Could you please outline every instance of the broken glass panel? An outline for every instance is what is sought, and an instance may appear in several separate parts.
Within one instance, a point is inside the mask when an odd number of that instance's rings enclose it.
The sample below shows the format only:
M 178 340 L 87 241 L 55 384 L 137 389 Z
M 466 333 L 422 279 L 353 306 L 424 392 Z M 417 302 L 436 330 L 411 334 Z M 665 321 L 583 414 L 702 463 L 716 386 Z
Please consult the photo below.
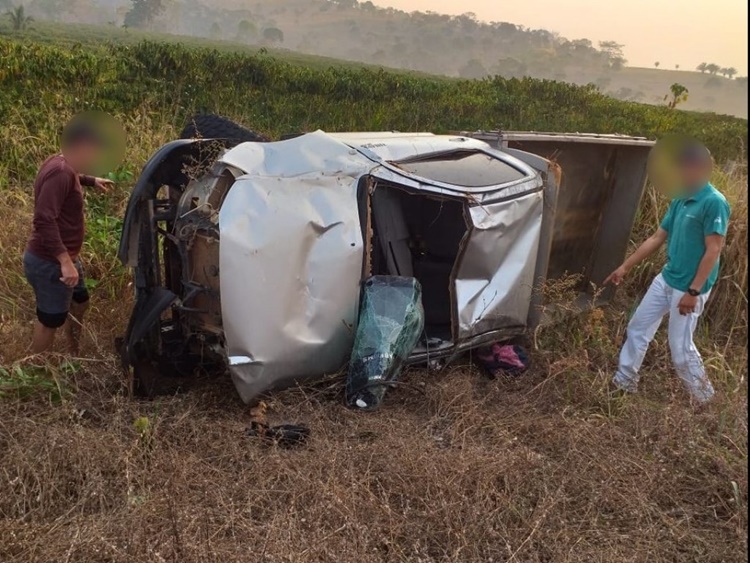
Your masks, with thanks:
M 348 406 L 364 409 L 372 409 L 380 405 L 389 383 L 397 379 L 404 362 L 417 344 L 424 327 L 424 312 L 421 300 L 421 286 L 417 280 L 410 277 L 388 276 L 374 276 L 365 281 L 359 320 L 347 378 L 346 395 Z
M 481 187 L 506 184 L 523 179 L 525 174 L 511 165 L 499 159 L 479 151 L 463 151 L 440 153 L 424 158 L 415 158 L 403 161 L 397 163 L 399 167 L 417 176 L 456 186 Z

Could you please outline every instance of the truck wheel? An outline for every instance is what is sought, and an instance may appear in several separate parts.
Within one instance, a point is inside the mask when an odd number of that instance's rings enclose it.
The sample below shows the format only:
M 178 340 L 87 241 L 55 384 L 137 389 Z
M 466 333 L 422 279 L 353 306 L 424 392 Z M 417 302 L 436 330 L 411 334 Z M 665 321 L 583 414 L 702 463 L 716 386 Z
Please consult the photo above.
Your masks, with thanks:
M 245 128 L 231 120 L 227 118 L 211 114 L 200 114 L 195 116 L 187 123 L 180 136 L 181 139 L 191 139 L 195 138 L 214 139 L 221 139 L 235 145 L 244 142 L 268 142 L 271 140 L 262 135 Z

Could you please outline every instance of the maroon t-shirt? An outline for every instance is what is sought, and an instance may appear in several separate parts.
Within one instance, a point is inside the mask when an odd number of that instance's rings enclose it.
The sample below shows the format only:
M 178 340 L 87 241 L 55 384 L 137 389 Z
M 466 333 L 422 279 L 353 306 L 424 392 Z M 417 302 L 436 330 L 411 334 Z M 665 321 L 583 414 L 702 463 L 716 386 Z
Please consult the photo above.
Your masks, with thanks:
M 84 203 L 82 185 L 94 185 L 94 178 L 87 176 L 80 176 L 68 163 L 62 155 L 55 155 L 46 160 L 39 171 L 34 184 L 34 211 L 32 232 L 27 245 L 27 251 L 42 259 L 57 261 L 57 257 L 65 252 L 74 257 L 79 254 L 83 244 L 85 226 L 84 221 Z

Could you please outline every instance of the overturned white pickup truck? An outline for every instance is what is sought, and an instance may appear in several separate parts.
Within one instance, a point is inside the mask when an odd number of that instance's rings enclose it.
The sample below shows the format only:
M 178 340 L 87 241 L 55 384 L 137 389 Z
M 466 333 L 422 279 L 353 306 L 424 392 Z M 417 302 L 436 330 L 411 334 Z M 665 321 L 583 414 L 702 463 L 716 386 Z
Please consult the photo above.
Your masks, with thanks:
M 196 368 L 229 369 L 242 399 L 249 402 L 263 392 L 336 371 L 346 365 L 357 324 L 362 282 L 374 274 L 416 277 L 422 289 L 425 333 L 407 360 L 411 363 L 450 358 L 482 344 L 518 335 L 539 322 L 540 282 L 567 274 L 580 274 L 582 303 L 592 283 L 599 283 L 623 258 L 646 179 L 646 164 L 651 140 L 621 136 L 505 132 L 443 135 L 424 133 L 326 133 L 319 131 L 272 143 L 256 135 L 241 143 L 241 135 L 213 133 L 211 139 L 182 139 L 163 146 L 145 166 L 128 204 L 120 248 L 120 260 L 134 269 L 136 300 L 121 350 L 124 362 L 132 369 L 136 390 L 153 394 L 161 382 L 192 371 Z M 207 121 L 216 129 L 218 117 Z

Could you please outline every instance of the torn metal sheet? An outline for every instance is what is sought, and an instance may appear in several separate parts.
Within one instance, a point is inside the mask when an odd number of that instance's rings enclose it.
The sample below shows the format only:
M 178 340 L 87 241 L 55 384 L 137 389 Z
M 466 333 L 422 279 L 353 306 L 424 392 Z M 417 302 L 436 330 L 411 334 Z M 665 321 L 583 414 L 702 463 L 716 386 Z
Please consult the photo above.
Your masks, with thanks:
M 351 350 L 358 307 L 363 255 L 363 243 L 357 210 L 356 185 L 359 177 L 366 171 L 365 160 L 355 151 L 321 134 L 284 142 L 290 145 L 284 150 L 269 144 L 243 144 L 226 154 L 223 161 L 249 173 L 238 179 L 224 201 L 219 217 L 221 233 L 220 261 L 222 314 L 227 353 L 234 382 L 243 399 L 250 400 L 260 392 L 304 378 L 338 370 L 345 362 Z
M 513 199 L 483 206 L 473 206 L 469 208 L 472 228 L 457 270 L 455 283 L 456 301 L 458 313 L 458 340 L 464 340 L 498 327 L 526 327 L 533 288 L 539 242 L 541 233 L 543 209 L 543 191 L 534 191 Z

